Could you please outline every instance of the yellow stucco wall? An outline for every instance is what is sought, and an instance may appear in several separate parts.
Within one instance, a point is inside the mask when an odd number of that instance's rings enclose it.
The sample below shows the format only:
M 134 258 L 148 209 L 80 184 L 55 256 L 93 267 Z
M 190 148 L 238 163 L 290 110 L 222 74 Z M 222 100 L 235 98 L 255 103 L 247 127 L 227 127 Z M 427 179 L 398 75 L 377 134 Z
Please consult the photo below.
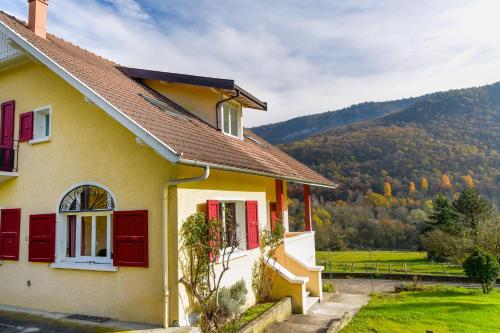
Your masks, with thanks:
M 183 84 L 163 82 L 150 80 L 146 80 L 145 84 L 167 96 L 186 109 L 198 115 L 202 119 L 213 126 L 216 126 L 216 112 L 215 108 L 218 101 L 224 98 L 221 94 L 208 87 L 202 87 Z
M 203 182 L 180 185 L 176 189 L 175 205 L 177 213 L 178 228 L 180 229 L 184 220 L 195 211 L 205 211 L 207 200 L 232 201 L 242 202 L 248 200 L 258 200 L 259 230 L 263 230 L 269 226 L 269 215 L 268 211 L 269 203 L 275 200 L 274 179 L 256 176 L 244 175 L 238 173 L 213 170 L 208 180 Z M 238 254 L 234 254 L 230 264 L 230 270 L 224 274 L 223 285 L 228 286 L 241 279 L 245 281 L 249 294 L 247 305 L 254 304 L 255 298 L 252 289 L 251 281 L 253 264 L 260 254 L 259 248 L 248 251 L 242 251 Z M 170 292 L 180 297 L 171 299 L 171 321 L 178 321 L 181 326 L 188 325 L 193 319 L 190 315 L 194 310 L 183 285 L 173 286 Z M 183 167 L 175 167 L 175 173 L 177 177 L 193 176 L 201 171 Z M 169 280 L 178 280 L 184 273 L 179 265 L 179 258 L 170 258 L 178 267 L 171 267 L 171 274 L 177 274 Z M 238 220 L 239 225 L 246 226 L 244 220 Z M 170 202 L 174 202 L 171 192 Z M 182 263 L 182 253 L 180 253 L 180 260 Z
M 0 267 L 0 303 L 60 312 L 97 315 L 138 322 L 162 323 L 161 223 L 162 217 L 161 202 L 163 186 L 170 176 L 170 165 L 149 148 L 136 144 L 134 135 L 95 106 L 85 103 L 82 95 L 43 66 L 32 63 L 0 74 L 0 101 L 16 100 L 16 139 L 19 114 L 46 105 L 52 105 L 52 137 L 50 142 L 35 144 L 21 143 L 19 150 L 19 177 L 0 185 L 0 208 L 22 208 L 19 261 L 4 261 Z M 87 181 L 97 182 L 104 185 L 114 193 L 118 210 L 148 209 L 149 213 L 149 268 L 131 268 L 121 267 L 118 272 L 99 272 L 50 268 L 47 263 L 28 263 L 28 220 L 30 214 L 55 213 L 61 196 L 75 184 Z

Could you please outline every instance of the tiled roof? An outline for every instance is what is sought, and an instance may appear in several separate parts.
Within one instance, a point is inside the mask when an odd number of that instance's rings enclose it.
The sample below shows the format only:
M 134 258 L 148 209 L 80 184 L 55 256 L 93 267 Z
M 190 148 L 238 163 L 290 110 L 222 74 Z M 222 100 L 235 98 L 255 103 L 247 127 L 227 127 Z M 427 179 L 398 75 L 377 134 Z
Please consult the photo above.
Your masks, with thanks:
M 181 161 L 196 161 L 218 167 L 228 167 L 244 172 L 265 174 L 274 177 L 318 185 L 333 187 L 333 183 L 248 130 L 244 132 L 244 140 L 238 140 L 225 135 L 175 103 L 139 82 L 126 76 L 118 69 L 119 65 L 50 34 L 44 39 L 37 36 L 28 29 L 26 23 L 0 11 L 0 21 L 59 66 L 104 99 L 128 118 L 131 119 L 163 144 L 171 148 L 179 157 Z M 147 101 L 143 96 L 159 100 L 175 108 L 186 116 L 179 117 L 165 111 Z

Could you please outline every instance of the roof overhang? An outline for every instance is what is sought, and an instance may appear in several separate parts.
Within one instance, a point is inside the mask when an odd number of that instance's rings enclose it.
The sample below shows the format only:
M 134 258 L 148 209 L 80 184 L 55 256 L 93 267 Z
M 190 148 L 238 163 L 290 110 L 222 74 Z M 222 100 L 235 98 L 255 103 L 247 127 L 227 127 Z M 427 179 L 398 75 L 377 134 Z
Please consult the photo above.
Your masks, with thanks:
M 318 187 L 334 189 L 338 188 L 338 184 L 330 183 L 330 184 L 315 182 L 305 179 L 298 177 L 293 177 L 275 174 L 266 172 L 229 166 L 192 160 L 182 158 L 179 160 L 179 164 L 191 166 L 202 167 L 208 166 L 214 169 L 223 170 L 223 171 L 240 172 L 253 175 L 285 180 L 290 182 L 309 185 Z
M 235 84 L 234 80 L 209 77 L 199 76 L 184 74 L 149 70 L 137 68 L 124 67 L 122 66 L 117 68 L 131 78 L 138 80 L 149 80 L 158 81 L 181 84 L 191 85 L 203 87 L 212 88 L 225 95 L 232 95 L 236 90 L 240 94 L 234 99 L 245 107 L 260 110 L 267 111 L 267 103 L 262 101 L 241 87 Z

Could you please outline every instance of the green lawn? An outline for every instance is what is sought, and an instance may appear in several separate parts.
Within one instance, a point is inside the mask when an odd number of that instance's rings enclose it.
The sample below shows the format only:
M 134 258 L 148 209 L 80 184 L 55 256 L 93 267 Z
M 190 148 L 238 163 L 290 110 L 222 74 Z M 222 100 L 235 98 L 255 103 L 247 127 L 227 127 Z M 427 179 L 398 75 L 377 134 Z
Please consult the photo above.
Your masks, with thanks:
M 347 273 L 352 272 L 393 273 L 444 275 L 463 275 L 463 270 L 461 266 L 444 263 L 435 263 L 428 261 L 426 252 L 408 251 L 337 251 L 333 252 L 323 251 L 317 251 L 316 254 L 318 264 L 325 266 L 325 272 L 343 272 Z
M 425 291 L 417 292 L 404 292 L 400 294 L 374 295 L 370 301 L 340 333 L 348 333 L 423 333 L 430 330 L 436 333 L 458 332 L 471 333 L 486 333 L 500 332 L 500 291 L 495 291 L 489 295 L 484 295 L 478 290 L 467 289 L 463 288 L 438 286 Z
M 237 322 L 233 322 L 226 324 L 223 330 L 224 333 L 231 333 L 239 331 L 242 327 L 246 325 L 264 313 L 278 302 L 272 301 L 273 302 L 260 303 L 255 305 L 251 307 L 245 311 Z

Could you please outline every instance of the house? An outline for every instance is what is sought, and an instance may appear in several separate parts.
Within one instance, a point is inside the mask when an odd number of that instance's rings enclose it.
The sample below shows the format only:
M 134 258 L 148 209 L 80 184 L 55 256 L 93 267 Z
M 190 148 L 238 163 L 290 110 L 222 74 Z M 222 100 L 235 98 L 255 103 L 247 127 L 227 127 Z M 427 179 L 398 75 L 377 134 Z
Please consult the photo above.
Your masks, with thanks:
M 287 232 L 275 266 L 279 273 L 273 293 L 275 297 L 292 296 L 295 312 L 303 312 L 321 296 L 321 267 L 316 266 L 314 254 L 314 235 L 311 226 L 310 186 L 333 188 L 334 184 L 244 128 L 242 107 L 266 113 L 267 104 L 229 80 L 122 67 L 46 32 L 48 0 L 29 0 L 29 24 L 0 11 L 0 281 L 0 304 L 73 314 L 81 314 L 169 326 L 186 326 L 192 324 L 194 308 L 179 280 L 183 273 L 179 263 L 179 229 L 186 217 L 211 205 L 216 216 L 222 206 L 233 211 L 236 218 L 224 223 L 236 223 L 240 244 L 224 283 L 231 284 L 243 278 L 251 291 L 251 266 L 259 255 L 258 240 L 259 231 L 269 228 L 276 216 L 282 216 L 287 229 L 287 183 L 303 184 L 306 204 L 305 231 L 298 233 Z M 255 301 L 250 291 L 248 305 Z

